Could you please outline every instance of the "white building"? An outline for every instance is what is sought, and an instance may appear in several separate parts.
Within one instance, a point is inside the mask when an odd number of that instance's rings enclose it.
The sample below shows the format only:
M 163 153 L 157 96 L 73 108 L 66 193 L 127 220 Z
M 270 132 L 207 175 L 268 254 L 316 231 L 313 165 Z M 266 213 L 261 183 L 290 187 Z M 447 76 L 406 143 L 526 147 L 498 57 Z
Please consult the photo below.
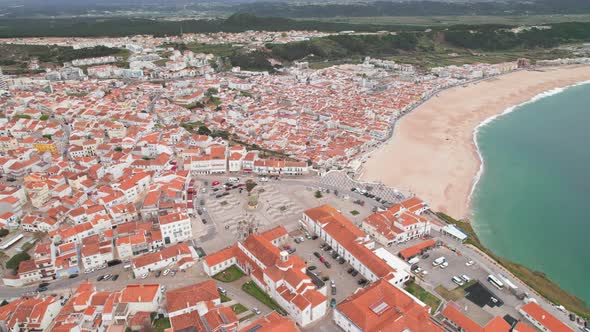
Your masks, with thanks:
M 168 214 L 159 216 L 160 229 L 164 240 L 165 244 L 177 243 L 181 241 L 185 241 L 192 238 L 192 230 L 191 221 L 187 214 L 183 212 L 174 212 Z

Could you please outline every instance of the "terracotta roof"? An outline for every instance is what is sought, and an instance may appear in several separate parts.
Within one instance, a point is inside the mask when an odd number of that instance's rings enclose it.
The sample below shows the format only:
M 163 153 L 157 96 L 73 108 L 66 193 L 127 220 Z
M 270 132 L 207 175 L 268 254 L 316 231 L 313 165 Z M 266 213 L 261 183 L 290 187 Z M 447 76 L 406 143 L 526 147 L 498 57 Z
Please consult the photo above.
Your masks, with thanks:
M 519 309 L 525 312 L 539 323 L 544 326 L 549 330 L 553 332 L 568 332 L 573 330 L 554 316 L 545 310 L 538 304 L 534 302 L 529 303 L 524 305 Z
M 152 302 L 158 293 L 160 286 L 159 284 L 143 284 L 141 285 L 127 285 L 121 292 L 121 303 L 125 303 Z
M 274 332 L 278 331 L 285 332 L 297 332 L 299 331 L 295 323 L 291 320 L 285 317 L 281 316 L 274 311 L 264 317 L 263 317 L 240 329 L 239 331 L 242 332 L 252 331 L 255 327 L 257 332 Z
M 363 331 L 367 332 L 390 331 L 432 331 L 441 332 L 444 330 L 438 326 L 431 320 L 429 312 L 429 307 L 424 307 L 417 302 L 411 297 L 401 290 L 382 279 L 359 291 L 355 294 L 347 298 L 337 306 L 338 310 Z

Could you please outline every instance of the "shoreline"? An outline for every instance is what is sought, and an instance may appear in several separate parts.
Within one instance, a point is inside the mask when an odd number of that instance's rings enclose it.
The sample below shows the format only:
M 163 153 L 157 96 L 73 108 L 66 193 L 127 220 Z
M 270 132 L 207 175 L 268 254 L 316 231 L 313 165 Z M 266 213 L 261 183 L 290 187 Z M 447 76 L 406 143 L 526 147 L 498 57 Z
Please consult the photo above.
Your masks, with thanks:
M 569 87 L 590 82 L 590 65 L 569 65 L 522 70 L 467 83 L 437 92 L 414 109 L 400 118 L 396 123 L 391 137 L 365 156 L 366 162 L 356 177 L 361 181 L 379 182 L 402 191 L 417 195 L 429 203 L 434 210 L 443 212 L 461 219 L 470 218 L 472 209 L 471 198 L 484 171 L 485 163 L 477 145 L 477 135 L 480 129 L 496 119 L 513 111 L 522 105 L 560 92 Z
M 480 130 L 497 120 L 516 111 L 521 107 L 545 98 L 559 94 L 570 88 L 583 85 L 590 84 L 590 80 L 586 80 L 561 87 L 556 87 L 538 94 L 534 96 L 530 99 L 522 103 L 508 107 L 501 113 L 491 116 L 483 121 L 473 129 L 473 142 L 475 149 L 480 161 L 480 166 L 473 180 L 473 184 L 468 197 L 468 202 L 470 209 L 473 195 L 481 178 L 484 173 L 485 165 L 485 160 L 482 154 L 477 140 Z

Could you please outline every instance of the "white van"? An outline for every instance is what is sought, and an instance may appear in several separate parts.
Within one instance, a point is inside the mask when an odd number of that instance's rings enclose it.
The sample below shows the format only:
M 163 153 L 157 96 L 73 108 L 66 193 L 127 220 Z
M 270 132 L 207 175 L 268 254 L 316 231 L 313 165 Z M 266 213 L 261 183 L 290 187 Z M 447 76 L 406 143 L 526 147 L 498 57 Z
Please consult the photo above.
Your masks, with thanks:
M 229 182 L 233 183 L 237 183 L 241 180 L 239 178 L 235 177 L 230 177 L 228 180 Z
M 432 264 L 433 266 L 437 266 L 441 264 L 446 261 L 446 258 L 443 256 L 440 257 L 434 260 Z

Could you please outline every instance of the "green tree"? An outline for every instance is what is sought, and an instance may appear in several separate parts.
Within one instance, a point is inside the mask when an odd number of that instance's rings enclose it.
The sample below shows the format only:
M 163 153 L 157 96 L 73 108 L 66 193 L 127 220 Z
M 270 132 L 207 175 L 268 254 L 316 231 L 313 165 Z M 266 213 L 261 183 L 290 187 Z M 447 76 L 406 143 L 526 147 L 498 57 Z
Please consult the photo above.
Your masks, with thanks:
M 249 195 L 252 191 L 257 185 L 257 183 L 250 179 L 246 181 L 246 189 Z
M 205 126 L 200 126 L 197 132 L 200 135 L 209 135 L 211 134 L 211 130 Z
M 9 231 L 7 229 L 1 228 L 0 229 L 0 237 L 3 237 L 9 234 Z
M 31 259 L 31 258 L 26 252 L 22 252 L 15 255 L 9 259 L 6 263 L 6 268 L 12 269 L 14 270 L 18 269 L 20 262 L 25 261 Z
M 44 114 L 40 117 L 40 120 L 45 121 L 49 119 L 50 117 L 50 115 Z
M 316 199 L 317 197 L 318 199 L 323 197 L 323 196 L 320 190 L 317 190 L 314 195 Z
M 124 149 L 122 147 L 118 146 L 114 148 L 114 151 L 119 152 L 120 152 Z

